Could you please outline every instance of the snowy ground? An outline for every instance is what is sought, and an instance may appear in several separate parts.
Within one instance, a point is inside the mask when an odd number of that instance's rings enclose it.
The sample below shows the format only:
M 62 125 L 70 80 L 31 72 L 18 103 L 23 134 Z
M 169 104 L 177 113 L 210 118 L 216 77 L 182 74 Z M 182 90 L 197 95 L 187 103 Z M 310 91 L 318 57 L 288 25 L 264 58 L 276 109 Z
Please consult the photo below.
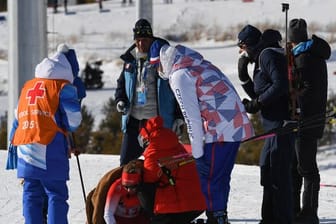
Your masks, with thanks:
M 259 167 L 253 166 L 236 165 L 233 170 L 231 184 L 231 191 L 228 209 L 229 217 L 232 224 L 256 224 L 260 219 L 260 213 L 262 189 L 259 183 Z M 21 207 L 22 189 L 16 176 L 16 171 L 6 171 L 2 168 L 0 171 L 1 180 L 0 185 L 0 223 L 16 224 L 23 223 Z M 101 177 L 109 170 L 118 166 L 119 160 L 119 156 L 103 155 L 80 155 L 79 158 L 86 194 L 95 187 Z M 70 206 L 69 217 L 69 223 L 74 224 L 84 224 L 86 219 L 85 212 L 85 207 L 76 159 L 77 158 L 71 157 L 71 179 L 68 184 L 70 190 L 69 195 L 70 195 L 69 202 Z M 336 187 L 321 187 L 320 194 L 320 198 L 319 215 L 321 224 L 336 224 Z M 327 148 L 319 155 L 321 174 L 321 182 L 324 184 L 336 185 L 336 179 L 335 175 L 336 165 L 336 155 L 335 148 Z M 0 167 L 5 167 L 5 160 L 6 156 L 5 151 L 0 151 Z
M 210 37 L 220 33 L 229 31 L 236 36 L 238 31 L 236 26 L 250 23 L 257 26 L 264 23 L 275 24 L 283 28 L 285 16 L 281 9 L 281 0 L 268 1 L 256 0 L 252 3 L 243 3 L 237 0 L 220 0 L 216 1 L 194 0 L 174 0 L 174 4 L 169 5 L 163 4 L 161 0 L 154 0 L 154 20 L 153 25 L 154 35 L 163 36 L 169 32 L 180 33 L 186 30 L 194 30 L 196 25 L 208 34 L 197 41 L 182 43 L 198 50 L 209 60 L 219 67 L 231 80 L 236 87 L 241 97 L 245 96 L 237 78 L 237 53 L 236 40 L 217 42 Z M 88 91 L 88 95 L 83 102 L 96 117 L 96 125 L 102 117 L 101 110 L 103 104 L 108 98 L 113 96 L 117 78 L 121 69 L 121 62 L 118 58 L 132 42 L 132 29 L 136 20 L 135 15 L 136 10 L 134 6 L 121 7 L 120 0 L 103 1 L 104 8 L 111 10 L 106 13 L 98 13 L 98 4 L 92 4 L 77 6 L 70 6 L 68 10 L 77 13 L 67 16 L 62 13 L 56 14 L 48 13 L 48 31 L 56 33 L 49 35 L 49 49 L 53 50 L 59 42 L 66 42 L 76 49 L 82 69 L 87 60 L 103 59 L 103 65 L 105 86 L 103 90 Z M 228 211 L 231 223 L 236 224 L 246 223 L 251 224 L 257 223 L 260 218 L 260 208 L 262 189 L 259 185 L 259 168 L 255 166 L 236 165 L 232 175 L 231 193 Z M 311 31 L 329 39 L 334 33 L 326 32 L 334 30 L 336 18 L 335 10 L 336 0 L 324 0 L 322 5 L 320 0 L 306 0 L 298 1 L 290 0 L 289 19 L 296 17 L 305 18 L 309 24 L 315 24 Z M 23 223 L 21 207 L 22 190 L 14 171 L 4 171 L 6 156 L 5 151 L 0 151 L 0 223 Z M 87 194 L 96 185 L 102 175 L 119 164 L 119 156 L 95 155 L 80 155 L 80 161 Z M 70 206 L 69 223 L 74 224 L 85 224 L 85 209 L 76 160 L 73 156 L 71 160 L 71 178 L 69 182 L 70 194 L 69 202 Z M 321 174 L 321 181 L 325 184 L 336 185 L 336 146 L 321 148 L 318 157 Z M 319 215 L 322 223 L 336 224 L 336 187 L 321 187 Z M 4 114 L 7 108 L 8 74 L 8 63 L 5 56 L 0 62 L 0 115 Z M 336 70 L 336 45 L 332 44 L 332 57 L 328 60 L 329 80 L 329 92 L 336 90 L 336 75 L 332 75 Z M 0 52 L 7 52 L 8 42 L 8 24 L 4 21 L 0 26 Z

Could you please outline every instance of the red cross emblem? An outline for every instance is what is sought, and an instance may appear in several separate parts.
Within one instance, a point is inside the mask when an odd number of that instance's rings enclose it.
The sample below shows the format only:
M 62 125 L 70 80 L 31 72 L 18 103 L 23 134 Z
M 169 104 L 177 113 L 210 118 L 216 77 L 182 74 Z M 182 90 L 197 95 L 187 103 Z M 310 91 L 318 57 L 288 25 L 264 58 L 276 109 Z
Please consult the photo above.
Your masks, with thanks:
M 31 105 L 35 105 L 37 101 L 37 98 L 42 98 L 44 97 L 45 89 L 43 86 L 43 81 L 39 81 L 41 82 L 37 82 L 34 87 L 28 90 L 26 98 L 28 99 L 28 104 Z

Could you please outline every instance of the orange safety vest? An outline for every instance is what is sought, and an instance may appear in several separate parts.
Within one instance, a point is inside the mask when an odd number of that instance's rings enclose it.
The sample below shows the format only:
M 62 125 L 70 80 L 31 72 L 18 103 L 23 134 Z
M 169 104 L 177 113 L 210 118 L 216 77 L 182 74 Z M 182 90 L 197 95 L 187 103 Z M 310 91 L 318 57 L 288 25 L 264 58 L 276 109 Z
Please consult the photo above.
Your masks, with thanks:
M 12 142 L 13 145 L 21 145 L 34 143 L 38 143 L 46 145 L 52 141 L 58 131 L 59 131 L 66 135 L 66 132 L 57 126 L 54 116 L 59 106 L 59 95 L 61 90 L 65 84 L 70 82 L 66 80 L 55 80 L 40 78 L 35 78 L 26 82 L 21 92 L 17 112 L 18 126 L 15 132 Z

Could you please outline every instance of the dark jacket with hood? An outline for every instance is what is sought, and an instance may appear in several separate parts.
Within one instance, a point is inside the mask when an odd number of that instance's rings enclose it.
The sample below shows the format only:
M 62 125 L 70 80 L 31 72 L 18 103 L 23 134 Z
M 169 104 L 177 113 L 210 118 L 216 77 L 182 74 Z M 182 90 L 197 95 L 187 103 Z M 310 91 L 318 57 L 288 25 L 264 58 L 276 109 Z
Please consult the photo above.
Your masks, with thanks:
M 282 40 L 279 32 L 274 30 L 268 30 L 263 33 L 259 42 L 255 48 L 253 54 L 251 55 L 254 59 L 255 63 L 255 69 L 253 75 L 253 79 L 254 91 L 258 98 L 258 100 L 261 104 L 261 113 L 263 117 L 268 120 L 275 121 L 289 119 L 289 112 L 288 105 L 289 95 L 286 58 L 284 54 L 284 49 L 280 47 L 278 41 Z
M 305 42 L 302 42 L 295 46 L 292 50 L 294 57 L 294 74 L 298 79 L 300 91 L 299 98 L 298 98 L 300 110 L 300 119 L 309 119 L 313 116 L 317 116 L 316 123 L 312 124 L 316 128 L 311 128 L 304 131 L 305 134 L 308 134 L 313 137 L 320 138 L 322 137 L 325 124 L 325 119 L 318 119 L 325 114 L 326 110 L 328 87 L 327 69 L 326 60 L 330 57 L 331 51 L 329 44 L 325 41 L 317 36 L 313 35 L 311 39 Z

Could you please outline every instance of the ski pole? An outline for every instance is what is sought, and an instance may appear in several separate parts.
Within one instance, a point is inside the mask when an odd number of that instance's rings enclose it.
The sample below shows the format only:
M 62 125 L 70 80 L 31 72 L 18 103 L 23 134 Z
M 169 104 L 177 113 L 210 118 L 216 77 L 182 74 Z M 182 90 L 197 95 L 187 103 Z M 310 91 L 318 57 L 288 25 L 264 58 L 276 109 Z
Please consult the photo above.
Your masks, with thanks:
M 79 171 L 80 178 L 82 189 L 83 196 L 84 198 L 84 202 L 86 202 L 86 195 L 84 186 L 84 182 L 83 181 L 81 169 L 79 160 L 79 156 L 77 155 L 75 155 L 76 157 L 78 167 Z
M 75 136 L 73 132 L 72 131 L 70 136 L 69 134 L 71 148 L 76 152 L 74 153 L 76 158 L 78 168 L 79 172 L 80 179 L 81 183 L 82 191 L 84 199 L 84 202 L 86 202 L 86 195 L 85 190 L 84 183 L 81 170 L 79 159 L 77 148 L 76 142 L 75 140 Z
M 332 187 L 336 188 L 336 184 L 325 184 L 321 183 L 320 186 L 323 187 Z
M 284 135 L 297 132 L 300 131 L 318 127 L 319 127 L 325 124 L 315 124 L 317 125 L 312 125 L 304 127 L 296 127 L 290 128 L 282 127 L 270 130 L 270 131 L 252 137 L 241 142 L 243 143 L 254 140 L 261 140 L 276 136 L 277 135 Z M 334 121 L 333 119 L 328 122 L 329 123 L 334 123 Z
M 260 140 L 272 137 L 277 135 L 281 135 L 288 134 L 293 132 L 297 132 L 301 130 L 305 130 L 317 127 L 324 125 L 325 124 L 316 124 L 316 122 L 327 119 L 331 119 L 326 123 L 334 123 L 333 117 L 335 119 L 336 115 L 334 111 L 329 111 L 328 114 L 322 117 L 318 118 L 316 115 L 306 119 L 299 122 L 295 121 L 285 121 L 284 125 L 282 127 L 276 128 L 266 132 L 252 137 L 243 141 L 242 142 L 242 143 L 253 140 Z
M 287 3 L 282 3 L 282 12 L 285 12 L 285 35 L 286 51 L 287 54 L 287 35 L 288 37 L 287 33 L 288 21 L 288 16 L 289 4 Z

